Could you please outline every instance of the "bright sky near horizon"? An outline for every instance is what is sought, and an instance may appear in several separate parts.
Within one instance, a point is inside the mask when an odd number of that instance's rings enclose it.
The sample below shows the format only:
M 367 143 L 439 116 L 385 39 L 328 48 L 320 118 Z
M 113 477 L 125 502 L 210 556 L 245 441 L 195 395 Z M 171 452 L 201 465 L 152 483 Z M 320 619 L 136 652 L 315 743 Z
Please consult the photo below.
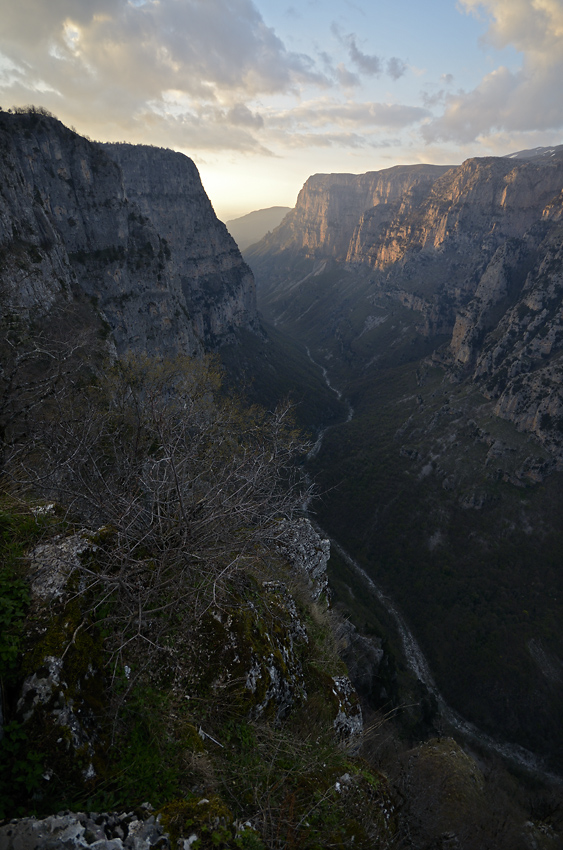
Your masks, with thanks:
M 17 0 L 0 0 L 0 102 L 3 108 L 32 104 L 44 106 L 67 124 L 97 140 L 148 143 L 183 151 L 195 161 L 217 213 L 224 220 L 272 205 L 294 205 L 299 189 L 310 174 L 321 172 L 364 172 L 412 162 L 458 163 L 471 156 L 498 155 L 525 148 L 563 143 L 563 0 L 347 0 Z

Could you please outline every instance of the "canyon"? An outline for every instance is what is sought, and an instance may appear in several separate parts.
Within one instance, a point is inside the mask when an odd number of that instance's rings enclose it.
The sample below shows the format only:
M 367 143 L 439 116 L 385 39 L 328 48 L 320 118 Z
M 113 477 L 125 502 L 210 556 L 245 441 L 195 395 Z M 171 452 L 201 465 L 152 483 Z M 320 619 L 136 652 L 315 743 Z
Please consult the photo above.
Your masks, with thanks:
M 299 839 L 301 846 L 442 846 L 552 849 L 558 842 L 562 762 L 563 652 L 562 614 L 563 400 L 561 384 L 563 265 L 563 147 L 446 166 L 401 166 L 361 175 L 313 175 L 279 225 L 242 253 L 212 209 L 192 160 L 171 150 L 86 140 L 40 109 L 0 114 L 0 267 L 3 328 L 0 421 L 4 451 L 2 612 L 7 626 L 2 753 L 20 770 L 13 785 L 1 775 L 0 797 L 14 808 L 17 793 L 47 814 L 61 801 L 107 808 L 0 827 L 5 846 L 62 840 L 105 847 L 200 845 L 259 848 Z M 260 517 L 244 521 L 227 507 L 258 471 L 268 478 L 260 493 L 266 500 L 279 484 L 317 482 L 318 498 L 308 492 L 260 537 Z M 279 461 L 277 434 L 299 447 L 291 421 L 281 427 L 273 410 L 287 394 L 312 438 L 273 486 L 271 463 Z M 92 490 L 67 504 L 41 483 L 49 458 L 62 458 L 50 490 L 63 492 L 66 481 L 103 484 L 92 521 Z M 72 309 L 95 343 L 74 361 Z M 29 441 L 37 490 L 22 490 L 25 467 L 13 465 Z M 162 448 L 166 427 L 178 428 L 189 408 L 193 417 L 181 438 Z M 241 390 L 269 413 L 237 407 Z M 227 396 L 218 394 L 218 359 L 223 362 Z M 57 321 L 64 331 L 51 349 L 48 335 Z M 183 453 L 187 446 L 200 464 L 194 474 Z M 62 367 L 59 373 L 47 363 L 56 349 Z M 29 396 L 22 375 L 40 392 Z M 182 384 L 170 363 L 181 363 Z
M 556 375 L 560 368 L 561 317 L 560 313 L 563 148 L 526 158 L 495 158 L 470 160 L 459 167 L 402 166 L 367 175 L 317 175 L 306 181 L 294 210 L 275 231 L 245 253 L 260 283 L 260 305 L 268 319 L 305 339 L 311 329 L 304 316 L 330 310 L 318 323 L 330 322 L 330 333 L 349 346 L 362 336 L 377 338 L 377 329 L 388 319 L 383 299 L 408 308 L 421 338 L 449 337 L 449 345 L 441 347 L 439 356 L 453 378 L 469 380 L 494 401 L 495 414 L 513 422 L 520 431 L 532 432 L 547 451 L 556 467 L 561 469 L 563 396 Z M 338 283 L 327 283 L 329 274 L 339 276 Z M 345 322 L 355 325 L 347 336 Z
M 257 279 L 258 304 L 266 319 L 302 346 L 354 410 L 354 418 L 328 429 L 310 465 L 325 495 L 315 509 L 320 524 L 396 604 L 414 632 L 442 693 L 455 710 L 486 732 L 536 752 L 549 770 L 560 771 L 563 646 L 561 598 L 561 529 L 563 450 L 562 338 L 563 270 L 563 146 L 502 157 L 475 159 L 454 167 L 402 166 L 364 175 L 313 175 L 304 185 L 296 206 L 277 229 L 244 253 Z M 363 628 L 382 634 L 386 614 L 366 605 L 358 576 L 334 552 L 331 577 L 341 604 Z

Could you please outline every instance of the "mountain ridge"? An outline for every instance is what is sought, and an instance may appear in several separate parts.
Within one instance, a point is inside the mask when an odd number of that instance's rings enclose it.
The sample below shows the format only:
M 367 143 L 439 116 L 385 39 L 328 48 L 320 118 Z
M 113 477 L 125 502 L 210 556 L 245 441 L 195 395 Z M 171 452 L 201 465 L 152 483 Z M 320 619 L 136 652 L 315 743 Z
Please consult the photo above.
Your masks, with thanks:
M 27 312 L 45 313 L 58 301 L 71 301 L 78 290 L 92 302 L 109 327 L 118 350 L 133 349 L 164 353 L 198 353 L 236 338 L 237 327 L 259 330 L 253 277 L 223 223 L 216 218 L 193 163 L 182 154 L 158 148 L 95 144 L 71 131 L 53 117 L 36 110 L 21 114 L 0 113 L 0 145 L 2 151 L 0 209 L 0 245 L 2 253 L 2 277 L 14 305 Z M 162 177 L 168 193 L 167 208 L 154 204 L 154 192 Z M 142 184 L 140 173 L 144 167 L 146 174 Z
M 269 232 L 277 227 L 291 208 L 283 206 L 275 206 L 253 211 L 243 216 L 225 222 L 227 228 L 237 243 L 241 251 L 260 240 Z

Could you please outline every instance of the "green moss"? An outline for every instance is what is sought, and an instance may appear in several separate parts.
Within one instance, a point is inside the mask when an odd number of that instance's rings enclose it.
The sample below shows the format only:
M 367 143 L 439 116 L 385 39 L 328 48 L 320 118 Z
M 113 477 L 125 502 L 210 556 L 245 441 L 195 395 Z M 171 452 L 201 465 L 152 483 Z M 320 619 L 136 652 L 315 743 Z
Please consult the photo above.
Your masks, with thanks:
M 29 591 L 26 583 L 15 575 L 11 569 L 1 569 L 0 574 L 0 680 L 13 676 L 17 660 L 21 650 L 21 637 L 25 615 L 29 602 Z
M 55 512 L 33 512 L 31 508 L 4 495 L 0 501 L 0 678 L 5 684 L 12 680 L 17 673 L 19 666 L 19 657 L 22 651 L 23 630 L 24 622 L 30 599 L 28 585 L 25 576 L 26 561 L 25 553 L 28 548 L 37 543 L 50 528 L 58 522 Z
M 32 628 L 27 636 L 26 654 L 21 668 L 25 675 L 31 674 L 41 666 L 47 656 L 64 657 L 64 676 L 70 694 L 73 698 L 82 687 L 83 680 L 92 678 L 92 669 L 101 669 L 104 663 L 103 648 L 99 633 L 83 609 L 81 599 L 76 597 L 70 601 L 64 602 L 36 612 Z
M 199 798 L 193 795 L 185 799 L 172 801 L 161 809 L 162 824 L 170 836 L 171 846 L 175 847 L 179 838 L 187 838 L 195 834 L 198 838 L 191 846 L 199 850 L 208 850 L 235 847 L 235 831 L 233 825 L 233 815 L 219 796 L 213 794 L 208 798 Z
M 282 601 L 269 593 L 266 598 L 255 579 L 245 577 L 243 586 L 236 590 L 223 610 L 208 611 L 197 625 L 192 636 L 192 679 L 186 686 L 201 698 L 215 694 L 219 704 L 223 705 L 222 698 L 229 700 L 224 707 L 224 717 L 251 714 L 274 718 L 280 707 L 273 696 L 269 699 L 269 690 L 273 683 L 270 668 L 275 667 L 277 680 L 290 690 L 294 702 L 298 704 L 303 694 L 303 685 L 300 679 L 300 658 L 303 648 L 292 633 L 292 620 Z
M 107 710 L 106 684 L 102 670 L 105 660 L 101 636 L 84 611 L 84 600 L 74 594 L 68 602 L 63 599 L 46 606 L 34 602 L 21 632 L 20 657 L 16 679 L 13 684 L 14 704 L 21 685 L 28 676 L 36 675 L 39 681 L 49 676 L 55 659 L 62 662 L 57 684 L 38 701 L 34 687 L 28 691 L 18 715 L 8 759 L 11 772 L 18 772 L 18 765 L 23 765 L 24 779 L 31 757 L 39 772 L 32 779 L 13 783 L 4 795 L 4 807 L 13 811 L 34 811 L 45 812 L 62 807 L 92 786 L 92 765 L 97 779 L 105 769 L 104 721 Z M 66 712 L 78 721 L 80 730 L 78 739 L 67 724 Z M 9 719 L 14 713 L 15 705 L 7 704 Z

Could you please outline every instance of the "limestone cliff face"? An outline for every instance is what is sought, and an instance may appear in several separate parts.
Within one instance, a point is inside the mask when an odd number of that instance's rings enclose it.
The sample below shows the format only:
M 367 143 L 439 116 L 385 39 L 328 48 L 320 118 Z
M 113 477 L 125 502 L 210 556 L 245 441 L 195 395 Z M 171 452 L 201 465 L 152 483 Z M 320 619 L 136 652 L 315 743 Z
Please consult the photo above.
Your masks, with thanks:
M 222 222 L 218 220 L 202 186 L 196 166 L 189 158 L 170 150 L 124 144 L 120 145 L 104 145 L 104 150 L 121 166 L 127 198 L 156 229 L 163 241 L 170 288 L 183 297 L 196 332 L 201 339 L 210 340 L 232 335 L 235 328 L 252 326 L 256 321 L 255 288 L 252 274 L 241 258 L 239 249 Z
M 0 114 L 1 173 L 0 178 L 0 219 L 1 277 L 9 302 L 22 310 L 45 312 L 58 298 L 72 299 L 78 292 L 89 297 L 107 321 L 118 350 L 132 349 L 158 353 L 195 353 L 233 340 L 238 327 L 255 328 L 257 323 L 253 278 L 230 235 L 216 218 L 193 163 L 180 153 L 140 146 L 100 146 L 82 138 L 51 117 L 36 113 L 18 115 Z
M 376 268 L 382 269 L 402 261 L 413 252 L 423 251 L 428 254 L 453 250 L 462 258 L 469 257 L 473 263 L 477 250 L 489 254 L 508 238 L 520 236 L 547 213 L 560 189 L 563 178 L 563 155 L 546 162 L 521 162 L 515 165 L 512 160 L 500 157 L 468 160 L 460 167 L 450 169 L 431 186 L 426 196 L 405 195 L 397 212 L 377 239 L 369 215 L 359 230 L 348 254 L 349 261 L 368 262 Z
M 316 174 L 307 180 L 299 194 L 295 209 L 288 214 L 280 226 L 250 251 L 248 256 L 258 258 L 263 254 L 283 252 L 311 257 L 346 259 L 350 244 L 362 215 L 365 211 L 392 204 L 409 192 L 427 188 L 448 168 L 428 165 L 396 166 L 396 167 L 360 175 L 348 174 Z
M 314 333 L 314 313 L 335 339 L 342 340 L 355 352 L 356 341 L 385 321 L 397 302 L 413 314 L 417 332 L 427 339 L 449 340 L 436 356 L 454 380 L 470 380 L 493 401 L 496 415 L 514 422 L 519 430 L 533 433 L 563 469 L 563 404 L 558 377 L 562 366 L 561 307 L 563 300 L 563 147 L 531 158 L 504 157 L 472 159 L 455 168 L 436 170 L 423 166 L 396 169 L 355 177 L 348 175 L 317 175 L 306 182 L 295 210 L 269 238 L 253 248 L 248 258 L 258 274 L 261 305 L 268 317 L 296 333 Z M 382 355 L 375 341 L 370 363 Z
M 528 264 L 528 272 L 513 304 L 506 309 L 475 350 L 475 358 L 472 367 L 472 379 L 488 397 L 495 400 L 495 414 L 514 422 L 519 430 L 533 433 L 549 451 L 559 469 L 563 469 L 563 388 L 561 382 L 563 363 L 563 228 L 559 225 L 546 236 L 535 252 L 535 262 Z

